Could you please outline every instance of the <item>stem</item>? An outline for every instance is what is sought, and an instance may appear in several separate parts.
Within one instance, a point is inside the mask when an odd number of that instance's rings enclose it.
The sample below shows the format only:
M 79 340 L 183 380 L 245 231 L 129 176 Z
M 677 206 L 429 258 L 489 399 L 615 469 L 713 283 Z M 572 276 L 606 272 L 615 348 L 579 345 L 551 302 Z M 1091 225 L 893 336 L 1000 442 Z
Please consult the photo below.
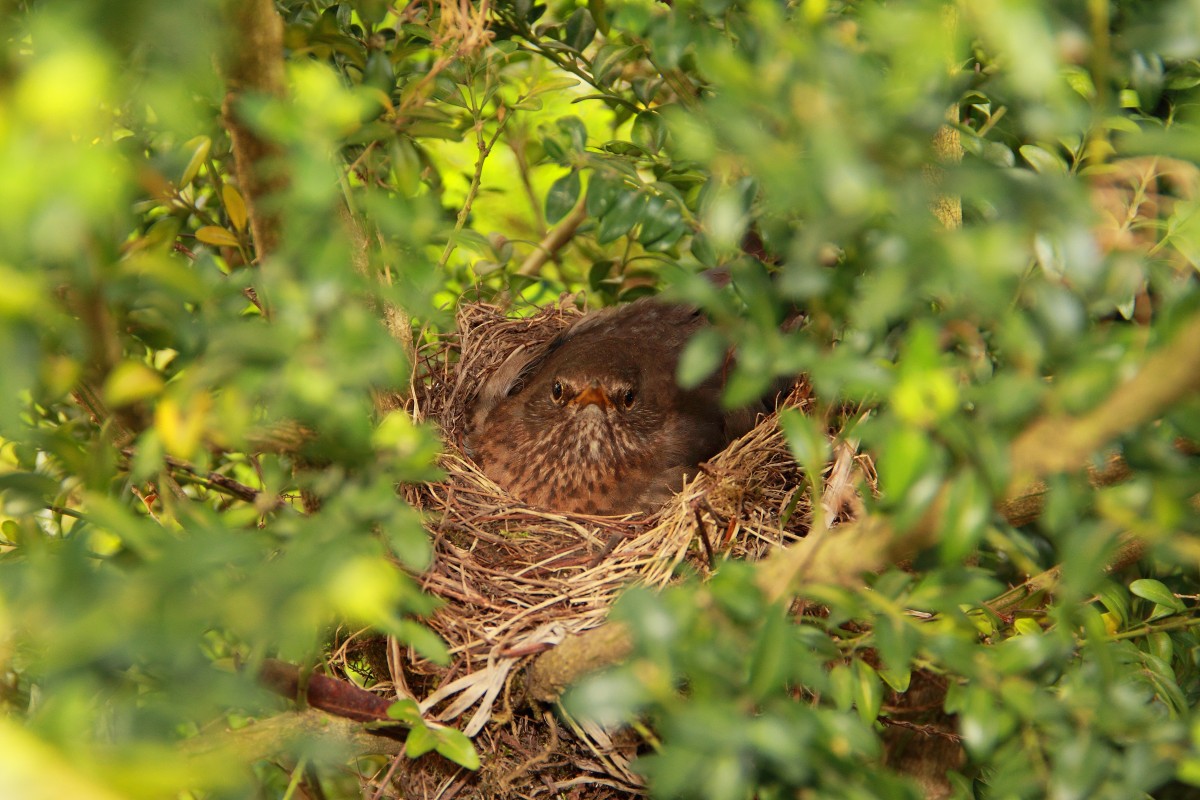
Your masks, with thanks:
M 477 195 L 482 181 L 482 174 L 485 162 L 496 142 L 504 129 L 506 118 L 502 118 L 498 121 L 496 130 L 490 140 L 485 141 L 483 133 L 483 120 L 477 116 L 475 124 L 476 136 L 479 153 L 472 178 L 465 201 L 458 214 L 453 232 L 436 266 L 439 271 L 443 269 L 457 246 L 454 235 L 461 231 L 464 226 Z

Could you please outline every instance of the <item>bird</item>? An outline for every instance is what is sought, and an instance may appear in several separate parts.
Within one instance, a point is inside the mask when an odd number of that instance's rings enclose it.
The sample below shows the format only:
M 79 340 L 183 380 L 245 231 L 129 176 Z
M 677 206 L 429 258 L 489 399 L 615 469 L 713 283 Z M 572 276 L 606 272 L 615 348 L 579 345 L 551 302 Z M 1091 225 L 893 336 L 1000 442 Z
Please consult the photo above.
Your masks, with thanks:
M 519 348 L 479 387 L 466 440 L 467 451 L 488 477 L 523 503 L 545 509 L 586 514 L 611 515 L 654 511 L 682 487 L 683 481 L 734 438 L 752 428 L 754 414 L 725 412 L 720 401 L 724 381 L 722 369 L 690 389 L 676 382 L 677 365 L 687 341 L 710 323 L 693 307 L 646 298 L 631 303 L 587 313 L 546 344 L 529 350 Z

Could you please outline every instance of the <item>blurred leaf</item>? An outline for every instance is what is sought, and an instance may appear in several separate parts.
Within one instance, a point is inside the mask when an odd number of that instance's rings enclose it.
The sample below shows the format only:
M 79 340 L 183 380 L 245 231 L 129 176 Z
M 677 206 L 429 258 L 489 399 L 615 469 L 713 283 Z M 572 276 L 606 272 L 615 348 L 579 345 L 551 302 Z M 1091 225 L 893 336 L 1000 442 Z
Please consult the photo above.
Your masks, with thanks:
M 723 338 L 718 331 L 712 328 L 702 328 L 689 339 L 680 357 L 677 369 L 677 379 L 681 387 L 686 389 L 698 386 L 721 366 L 726 356 L 726 345 Z
M 1068 167 L 1065 161 L 1059 156 L 1035 145 L 1024 145 L 1019 148 L 1019 152 L 1034 169 L 1037 173 L 1052 175 L 1065 175 L 1068 171 Z
M 567 174 L 555 181 L 547 194 L 545 211 L 547 222 L 552 224 L 556 223 L 566 216 L 577 204 L 581 189 L 579 172 L 573 169 Z
M 158 373 L 145 365 L 136 361 L 126 360 L 117 365 L 109 374 L 105 382 L 103 392 L 105 400 L 111 407 L 118 408 L 157 396 L 163 389 L 164 381 Z
M 640 113 L 635 117 L 631 134 L 632 141 L 648 153 L 653 154 L 658 153 L 664 145 L 667 131 L 660 115 L 653 111 L 645 111 Z

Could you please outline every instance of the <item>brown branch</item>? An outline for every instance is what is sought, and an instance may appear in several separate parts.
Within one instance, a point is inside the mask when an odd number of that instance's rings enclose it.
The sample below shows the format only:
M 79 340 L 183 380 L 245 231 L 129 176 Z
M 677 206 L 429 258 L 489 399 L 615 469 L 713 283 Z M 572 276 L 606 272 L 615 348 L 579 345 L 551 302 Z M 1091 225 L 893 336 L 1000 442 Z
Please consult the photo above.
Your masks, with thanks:
M 404 743 L 385 736 L 373 734 L 357 722 L 332 716 L 314 709 L 298 712 L 289 712 L 255 722 L 243 728 L 202 735 L 184 742 L 182 750 L 192 761 L 208 765 L 215 770 L 224 770 L 234 763 L 248 763 L 277 756 L 295 742 L 319 740 L 331 747 L 344 748 L 358 754 L 376 754 L 397 755 L 403 751 Z
M 518 268 L 517 274 L 527 277 L 536 277 L 544 265 L 560 251 L 571 239 L 579 227 L 587 217 L 585 204 L 581 201 L 556 227 L 547 234 Z
M 317 674 L 303 676 L 300 669 L 294 665 L 274 659 L 266 659 L 259 673 L 259 679 L 266 687 L 285 697 L 296 699 L 300 696 L 302 683 L 305 688 L 304 697 L 307 705 L 336 716 L 359 722 L 388 722 L 394 725 L 375 729 L 379 735 L 403 740 L 408 731 L 386 715 L 391 701 L 348 682 Z
M 286 182 L 278 167 L 280 151 L 277 145 L 261 137 L 247 125 L 238 112 L 239 100 L 248 93 L 282 97 L 285 93 L 283 46 L 283 23 L 271 0 L 226 0 L 225 15 L 228 26 L 235 33 L 224 63 L 227 92 L 222 107 L 222 117 L 231 139 L 235 173 L 244 199 L 259 261 L 276 250 L 280 240 L 280 220 L 275 212 L 267 210 L 265 198 L 279 190 Z
M 1012 480 L 1007 493 L 1010 498 L 1027 492 L 1026 487 L 1045 476 L 1082 468 L 1093 454 L 1124 432 L 1132 430 L 1159 417 L 1170 406 L 1200 389 L 1200 314 L 1176 331 L 1172 341 L 1149 357 L 1135 376 L 1118 387 L 1093 410 L 1077 419 L 1055 413 L 1038 420 L 1017 437 L 1010 450 Z
M 552 702 L 558 699 L 566 687 L 584 675 L 621 661 L 632 651 L 632 643 L 624 625 L 612 621 L 601 626 L 570 637 L 554 648 L 536 658 L 526 673 L 526 692 L 529 697 L 540 702 Z

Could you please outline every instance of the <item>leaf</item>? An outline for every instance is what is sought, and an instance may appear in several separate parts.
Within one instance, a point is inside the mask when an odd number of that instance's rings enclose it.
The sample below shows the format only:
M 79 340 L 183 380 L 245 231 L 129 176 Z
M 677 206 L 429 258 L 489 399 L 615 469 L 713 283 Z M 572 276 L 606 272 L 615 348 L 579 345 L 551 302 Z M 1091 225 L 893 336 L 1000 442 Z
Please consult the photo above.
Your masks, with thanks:
M 415 726 L 424 724 L 418 704 L 413 699 L 405 698 L 394 703 L 389 706 L 386 713 L 388 717 L 403 723 Z
M 660 115 L 654 111 L 645 111 L 638 114 L 634 120 L 631 133 L 631 138 L 633 142 L 648 153 L 654 154 L 660 151 L 665 143 L 666 137 L 666 128 Z
M 201 135 L 193 138 L 184 144 L 184 148 L 191 151 L 191 155 L 180 178 L 179 187 L 181 190 L 192 183 L 208 156 L 211 148 L 211 139 L 207 136 Z
M 715 328 L 707 327 L 700 330 L 688 340 L 678 362 L 676 377 L 680 386 L 685 389 L 694 388 L 715 372 L 725 359 L 727 347 L 723 337 Z
M 573 116 L 567 116 L 558 119 L 556 122 L 557 128 L 568 136 L 574 149 L 581 153 L 585 150 L 588 137 L 587 129 L 583 121 L 579 117 Z
M 590 217 L 599 218 L 615 205 L 625 187 L 624 181 L 620 177 L 605 173 L 595 172 L 589 180 L 586 201 L 586 211 Z
M 235 229 L 240 232 L 246 229 L 248 218 L 245 202 L 236 187 L 227 183 L 222 186 L 222 198 L 231 223 Z
M 573 169 L 567 174 L 561 177 L 552 184 L 546 196 L 545 210 L 547 222 L 556 223 L 566 216 L 577 204 L 581 189 L 581 182 L 578 170 Z
M 605 0 L 588 0 L 587 6 L 599 32 L 607 36 L 609 32 L 610 28 L 607 17 Z
M 676 241 L 682 233 L 682 213 L 676 204 L 658 195 L 649 197 L 641 219 L 641 227 L 637 238 L 642 245 L 651 245 L 673 234 Z
M 394 635 L 399 639 L 410 645 L 422 656 L 439 665 L 447 665 L 450 661 L 450 655 L 445 643 L 437 634 L 427 627 L 411 619 L 403 619 L 395 626 Z
M 439 728 L 434 730 L 437 741 L 436 752 L 455 763 L 466 769 L 474 771 L 478 770 L 480 766 L 480 759 L 470 739 L 459 730 L 447 727 Z
M 829 457 L 830 447 L 828 438 L 820 428 L 816 421 L 794 408 L 786 408 L 780 413 L 779 422 L 790 449 L 798 464 L 811 476 L 820 476 Z
M 1139 579 L 1133 581 L 1129 586 L 1130 593 L 1169 609 L 1176 613 L 1184 611 L 1185 607 L 1182 601 L 1162 583 L 1153 579 Z
M 46 475 L 32 472 L 10 472 L 0 474 L 0 493 L 4 498 L 4 511 L 6 515 L 17 516 L 39 510 L 48 506 L 61 489 L 60 482 Z
M 415 759 L 435 749 L 438 744 L 437 738 L 431 729 L 424 723 L 413 727 L 406 738 L 405 747 L 405 754 L 410 758 Z
M 577 8 L 568 19 L 564 29 L 564 42 L 577 52 L 582 52 L 591 42 L 595 36 L 597 28 L 596 22 L 586 8 Z
M 855 660 L 853 666 L 853 677 L 852 688 L 854 703 L 857 708 L 860 719 L 866 724 L 872 724 L 879 715 L 883 699 L 882 684 L 874 668 L 862 660 Z
M 114 408 L 124 406 L 156 396 L 163 390 L 164 382 L 161 375 L 141 362 L 126 360 L 114 367 L 105 380 L 103 394 L 107 403 Z
M 601 218 L 597 233 L 597 241 L 601 244 L 608 244 L 627 234 L 639 220 L 647 200 L 647 196 L 636 190 L 630 190 L 621 194 L 614 206 Z
M 217 226 L 203 226 L 195 232 L 196 239 L 206 244 L 216 246 L 237 247 L 239 242 L 235 234 L 223 227 Z
M 1032 167 L 1037 172 L 1041 174 L 1052 174 L 1065 175 L 1068 171 L 1068 167 L 1065 161 L 1059 156 L 1035 145 L 1024 145 L 1019 148 L 1020 153 Z
M 784 684 L 791 661 L 790 634 L 791 624 L 787 616 L 778 609 L 768 609 L 766 618 L 759 633 L 750 665 L 748 688 L 754 700 L 761 700 L 769 696 Z
M 556 92 L 577 86 L 581 82 L 578 79 L 569 77 L 554 77 L 538 82 L 526 95 L 526 99 L 535 97 L 538 95 L 549 92 Z

